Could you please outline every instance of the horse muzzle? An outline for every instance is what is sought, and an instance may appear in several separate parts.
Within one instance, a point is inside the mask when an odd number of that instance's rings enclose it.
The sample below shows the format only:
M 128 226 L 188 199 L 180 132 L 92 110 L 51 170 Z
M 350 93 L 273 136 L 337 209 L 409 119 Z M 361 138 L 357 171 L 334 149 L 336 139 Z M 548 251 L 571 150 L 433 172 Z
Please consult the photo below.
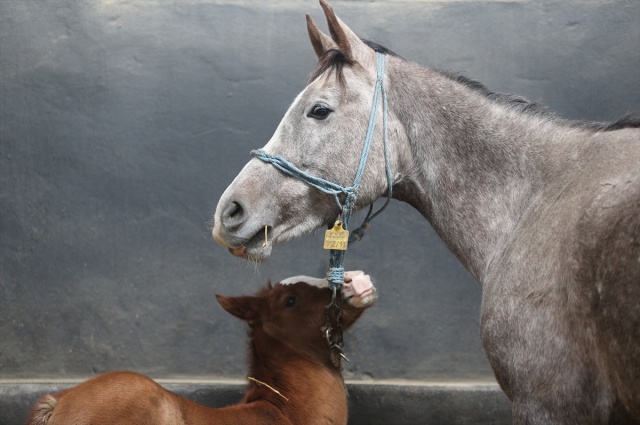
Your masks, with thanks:
M 269 234 L 271 227 L 266 225 L 253 223 L 251 220 L 247 220 L 247 215 L 241 203 L 236 201 L 232 201 L 225 205 L 219 205 L 214 218 L 214 225 L 212 233 L 214 240 L 220 245 L 227 248 L 232 255 L 255 262 L 261 262 L 267 259 L 271 255 L 272 244 L 269 240 Z

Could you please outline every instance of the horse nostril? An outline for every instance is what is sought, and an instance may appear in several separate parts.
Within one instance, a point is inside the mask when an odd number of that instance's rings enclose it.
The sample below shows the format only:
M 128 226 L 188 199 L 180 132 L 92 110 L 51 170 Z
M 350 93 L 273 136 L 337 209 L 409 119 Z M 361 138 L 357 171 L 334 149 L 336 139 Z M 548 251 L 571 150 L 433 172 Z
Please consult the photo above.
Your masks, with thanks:
M 235 202 L 232 202 L 227 211 L 229 217 L 233 217 L 237 215 L 238 214 L 242 214 L 243 209 L 242 208 L 240 204 L 234 201 Z
M 235 227 L 239 226 L 244 220 L 244 210 L 242 206 L 238 202 L 234 201 L 227 206 L 223 212 L 222 217 L 222 223 L 226 228 Z

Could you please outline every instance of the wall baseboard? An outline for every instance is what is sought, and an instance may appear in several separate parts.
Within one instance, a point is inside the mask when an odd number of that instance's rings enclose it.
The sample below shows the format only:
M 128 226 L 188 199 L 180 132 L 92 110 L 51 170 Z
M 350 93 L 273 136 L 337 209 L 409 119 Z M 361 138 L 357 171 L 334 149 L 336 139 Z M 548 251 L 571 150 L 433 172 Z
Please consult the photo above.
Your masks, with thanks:
M 375 424 L 394 425 L 418 425 L 435 424 L 452 425 L 481 424 L 502 425 L 511 424 L 511 403 L 495 383 L 467 382 L 447 382 L 399 381 L 347 381 L 349 393 L 349 425 L 371 425 Z M 38 397 L 45 393 L 55 392 L 77 384 L 80 380 L 35 380 L 0 380 L 0 425 L 24 425 L 30 407 Z M 158 379 L 157 381 L 168 389 L 202 404 L 210 406 L 224 406 L 234 403 L 241 398 L 246 382 L 238 380 Z

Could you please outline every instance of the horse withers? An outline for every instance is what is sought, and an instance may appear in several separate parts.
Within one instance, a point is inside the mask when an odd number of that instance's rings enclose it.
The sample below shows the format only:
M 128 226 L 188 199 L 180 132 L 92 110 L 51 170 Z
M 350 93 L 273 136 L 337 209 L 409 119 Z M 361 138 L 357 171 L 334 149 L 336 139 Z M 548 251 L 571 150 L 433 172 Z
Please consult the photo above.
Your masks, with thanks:
M 407 61 L 375 43 L 363 41 L 321 0 L 331 35 L 323 34 L 307 15 L 308 32 L 318 61 L 306 87 L 296 98 L 262 152 L 283 158 L 306 173 L 346 188 L 353 181 L 364 146 L 375 86 L 380 79 L 379 55 L 383 55 L 385 70 L 383 87 L 388 106 L 388 119 L 383 121 L 383 108 L 379 108 L 368 161 L 358 190 L 355 209 L 362 209 L 393 189 L 393 197 L 414 206 L 426 218 L 455 255 L 482 286 L 481 333 L 483 345 L 498 382 L 512 402 L 514 423 L 540 424 L 598 424 L 640 421 L 640 113 L 633 113 L 611 124 L 566 121 L 519 96 L 493 93 L 479 83 L 460 76 L 423 67 Z M 214 218 L 214 239 L 234 254 L 253 261 L 266 261 L 273 246 L 310 234 L 317 228 L 334 223 L 341 211 L 334 198 L 256 157 L 248 163 L 220 198 Z M 388 185 L 383 138 L 386 132 L 392 185 Z M 262 247 L 265 227 L 270 237 L 268 246 Z
M 287 279 L 276 285 L 269 284 L 254 296 L 216 297 L 227 312 L 247 322 L 250 330 L 248 385 L 243 399 L 238 404 L 220 408 L 212 408 L 200 405 L 165 389 L 146 376 L 130 372 L 112 372 L 103 374 L 56 394 L 43 396 L 33 407 L 27 425 L 204 425 L 273 424 L 294 425 L 347 424 L 347 394 L 341 374 L 339 348 L 328 345 L 327 331 L 350 328 L 364 311 L 375 303 L 377 295 L 368 275 L 361 272 L 348 272 L 340 296 L 341 322 L 337 323 L 335 315 L 327 318 L 325 307 L 331 304 L 335 292 L 330 289 L 327 280 L 300 276 Z

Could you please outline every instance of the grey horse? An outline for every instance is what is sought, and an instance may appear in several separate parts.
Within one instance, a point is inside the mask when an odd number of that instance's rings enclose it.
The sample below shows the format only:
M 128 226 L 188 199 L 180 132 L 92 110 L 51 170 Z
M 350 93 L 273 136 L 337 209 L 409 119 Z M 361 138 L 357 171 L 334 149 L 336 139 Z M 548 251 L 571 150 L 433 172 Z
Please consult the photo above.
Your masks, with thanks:
M 482 286 L 481 333 L 483 345 L 498 382 L 512 402 L 514 424 L 592 424 L 640 423 L 640 114 L 630 114 L 611 124 L 564 121 L 521 97 L 493 93 L 475 81 L 410 63 L 377 44 L 363 41 L 321 0 L 331 35 L 323 34 L 307 14 L 308 32 L 319 62 L 304 90 L 298 95 L 263 151 L 269 154 L 282 156 L 302 170 L 342 186 L 350 186 L 362 149 L 377 76 L 376 54 L 383 53 L 386 63 L 385 89 L 388 102 L 388 146 L 394 198 L 409 203 L 426 218 L 455 255 Z M 261 262 L 270 256 L 272 247 L 303 236 L 334 222 L 341 212 L 332 196 L 320 191 L 254 157 L 223 193 L 214 216 L 214 239 L 239 257 Z M 382 125 L 376 126 L 370 156 L 357 195 L 356 210 L 368 205 L 389 191 L 385 168 Z M 270 242 L 263 247 L 265 230 Z

